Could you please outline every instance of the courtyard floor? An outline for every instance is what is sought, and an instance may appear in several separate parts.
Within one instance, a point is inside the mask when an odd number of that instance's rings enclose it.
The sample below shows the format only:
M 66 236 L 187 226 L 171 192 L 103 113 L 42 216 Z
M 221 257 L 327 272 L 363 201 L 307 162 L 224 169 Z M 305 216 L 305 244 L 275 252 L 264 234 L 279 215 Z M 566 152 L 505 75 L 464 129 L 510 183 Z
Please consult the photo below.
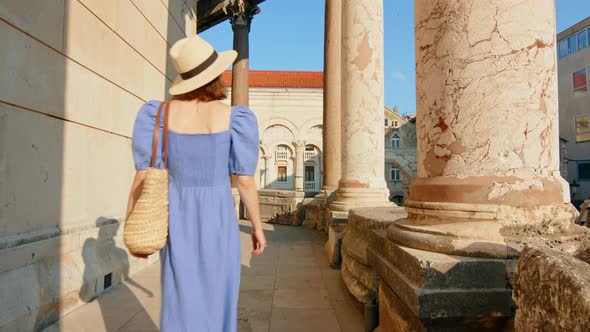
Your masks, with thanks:
M 242 270 L 239 303 L 238 324 L 240 332 L 259 331 L 320 331 L 324 332 L 339 331 L 353 332 L 363 331 L 363 308 L 346 289 L 338 270 L 330 269 L 323 249 L 327 238 L 325 233 L 298 227 L 264 224 L 269 245 L 263 255 L 256 257 L 250 257 L 251 244 L 250 235 L 251 230 L 247 221 L 240 221 L 242 247 Z M 132 280 L 115 286 L 100 297 L 84 305 L 44 331 L 46 332 L 69 331 L 109 331 L 136 331 L 146 332 L 158 330 L 161 293 L 159 263 L 156 263 L 132 276 Z

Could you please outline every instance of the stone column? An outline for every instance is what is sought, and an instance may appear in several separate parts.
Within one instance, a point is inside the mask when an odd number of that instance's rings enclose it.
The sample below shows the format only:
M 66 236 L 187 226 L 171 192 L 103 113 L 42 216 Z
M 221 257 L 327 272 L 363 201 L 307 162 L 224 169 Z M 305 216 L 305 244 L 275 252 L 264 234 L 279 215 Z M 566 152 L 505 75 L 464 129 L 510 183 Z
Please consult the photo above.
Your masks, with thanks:
M 450 321 L 455 322 L 451 330 L 480 330 L 485 323 L 489 330 L 504 330 L 513 315 L 512 289 L 510 285 L 516 259 L 524 245 L 553 246 L 567 252 L 575 252 L 580 242 L 579 230 L 571 224 L 577 212 L 569 202 L 568 185 L 559 175 L 555 16 L 553 0 L 497 0 L 489 1 L 467 0 L 415 0 L 418 167 L 417 177 L 411 187 L 410 200 L 405 204 L 408 217 L 391 222 L 385 239 L 377 232 L 369 250 L 370 261 L 382 278 L 379 288 L 381 331 L 401 324 L 412 330 L 442 329 Z M 366 213 L 363 218 L 380 219 Z
M 331 210 L 346 211 L 351 207 L 364 206 L 383 205 L 387 203 L 387 188 L 384 176 L 384 146 L 383 111 L 384 107 L 383 38 L 383 0 L 343 0 L 342 5 L 342 32 L 341 129 L 341 175 L 335 200 L 330 206 Z
M 254 15 L 261 11 L 257 6 L 252 6 L 246 2 L 242 8 L 237 2 L 228 7 L 228 13 L 230 13 L 230 22 L 234 33 L 233 46 L 238 55 L 233 65 L 232 74 L 232 105 L 240 105 L 249 106 L 249 34 L 252 20 Z
M 337 189 L 341 174 L 341 103 L 341 50 L 342 0 L 326 0 L 325 7 L 324 74 L 323 119 L 323 159 L 324 163 L 323 174 L 323 189 L 332 192 Z
M 295 176 L 295 191 L 304 191 L 304 159 L 305 141 L 298 141 L 293 143 L 295 150 L 294 166 Z
M 239 2 L 234 2 L 225 9 L 230 18 L 230 22 L 234 33 L 233 46 L 238 55 L 233 64 L 232 75 L 231 104 L 238 105 L 249 106 L 249 34 L 252 20 L 254 15 L 261 11 L 257 6 L 253 6 L 246 2 L 244 6 L 240 6 Z M 235 176 L 231 176 L 232 191 L 236 213 L 239 216 L 240 207 L 239 209 L 240 201 L 239 194 L 236 187 L 235 180 Z
M 400 230 L 391 233 L 391 237 L 400 243 L 423 249 L 454 254 L 494 257 L 515 256 L 522 245 L 519 234 L 528 234 L 527 230 L 549 235 L 566 232 L 575 212 L 569 201 L 569 187 L 559 174 L 559 152 L 554 2 L 550 0 L 534 1 L 498 0 L 475 4 L 474 0 L 443 1 L 417 0 L 415 4 L 416 28 L 418 175 L 411 188 L 410 200 L 407 204 L 411 224 L 420 223 L 424 218 L 449 219 L 453 223 L 441 222 L 428 226 L 428 234 L 420 234 L 421 240 L 416 241 L 414 233 Z M 433 230 L 446 234 L 444 238 L 431 234 Z M 418 226 L 416 232 L 427 232 Z M 475 218 L 479 219 L 477 225 L 471 222 Z M 449 226 L 464 222 L 461 226 Z

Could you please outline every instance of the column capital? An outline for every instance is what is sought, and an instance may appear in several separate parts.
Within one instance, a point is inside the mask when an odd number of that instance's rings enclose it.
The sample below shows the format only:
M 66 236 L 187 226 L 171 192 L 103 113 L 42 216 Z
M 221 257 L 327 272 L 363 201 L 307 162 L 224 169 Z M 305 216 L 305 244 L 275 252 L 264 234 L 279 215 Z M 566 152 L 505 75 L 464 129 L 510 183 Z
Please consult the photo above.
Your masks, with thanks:
M 228 16 L 233 30 L 246 28 L 250 30 L 251 23 L 254 15 L 260 13 L 260 9 L 257 5 L 252 5 L 249 1 L 245 0 L 225 0 L 224 11 Z
M 305 146 L 307 142 L 304 140 L 295 140 L 297 141 L 293 141 L 292 143 L 295 148 L 298 148 L 305 147 Z

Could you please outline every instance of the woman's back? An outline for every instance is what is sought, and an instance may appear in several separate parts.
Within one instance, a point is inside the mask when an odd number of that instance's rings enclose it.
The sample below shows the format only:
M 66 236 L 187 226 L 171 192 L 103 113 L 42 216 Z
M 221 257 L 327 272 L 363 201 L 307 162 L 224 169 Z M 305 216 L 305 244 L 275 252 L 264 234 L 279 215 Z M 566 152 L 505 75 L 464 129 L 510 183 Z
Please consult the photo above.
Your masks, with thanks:
M 229 174 L 251 174 L 255 169 L 258 157 L 258 130 L 256 118 L 252 111 L 242 106 L 232 107 L 215 105 L 201 114 L 191 114 L 190 110 L 172 107 L 176 103 L 172 102 L 167 112 L 170 112 L 168 138 L 168 166 L 171 186 L 180 187 L 194 187 L 229 186 Z M 133 143 L 137 169 L 144 169 L 148 167 L 151 156 L 151 140 L 160 101 L 150 101 L 143 106 L 137 117 Z M 161 139 L 160 139 L 156 167 L 163 167 Z M 163 134 L 163 116 L 159 123 Z

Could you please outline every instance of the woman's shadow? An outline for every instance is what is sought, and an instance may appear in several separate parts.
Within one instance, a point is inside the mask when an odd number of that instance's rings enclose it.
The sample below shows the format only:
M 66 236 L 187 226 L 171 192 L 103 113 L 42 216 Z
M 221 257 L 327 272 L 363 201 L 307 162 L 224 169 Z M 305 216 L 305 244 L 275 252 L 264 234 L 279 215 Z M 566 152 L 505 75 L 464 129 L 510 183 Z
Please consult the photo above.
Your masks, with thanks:
M 142 314 L 143 308 L 142 304 L 131 290 L 128 285 L 133 286 L 146 293 L 149 297 L 153 297 L 153 293 L 129 277 L 129 258 L 126 250 L 116 246 L 115 238 L 121 225 L 118 221 L 102 217 L 97 219 L 96 225 L 99 230 L 97 238 L 87 238 L 84 243 L 82 255 L 85 264 L 83 285 L 79 292 L 80 299 L 86 302 L 97 301 L 100 307 L 106 331 L 124 331 L 127 325 L 135 325 L 131 321 L 134 316 Z M 141 331 L 159 331 L 158 327 L 148 315 L 144 314 L 141 318 Z M 136 331 L 138 327 L 129 326 Z

